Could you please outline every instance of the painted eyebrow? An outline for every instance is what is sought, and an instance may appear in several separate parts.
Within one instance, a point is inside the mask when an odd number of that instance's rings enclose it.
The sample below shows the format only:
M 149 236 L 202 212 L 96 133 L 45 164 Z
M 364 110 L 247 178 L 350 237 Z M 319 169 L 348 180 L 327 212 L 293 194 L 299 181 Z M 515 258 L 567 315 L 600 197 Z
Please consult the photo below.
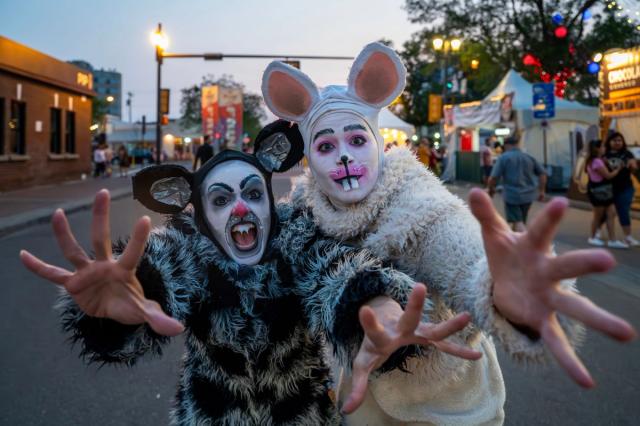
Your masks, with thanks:
M 209 193 L 213 191 L 218 188 L 213 188 L 215 187 L 219 187 L 231 193 L 235 192 L 234 191 L 231 187 L 223 183 L 213 183 L 213 184 L 209 186 L 208 191 Z
M 325 134 L 334 134 L 334 131 L 331 129 L 325 129 L 316 133 L 314 137 L 313 136 L 313 141 L 314 141 L 319 137 Z
M 358 130 L 367 131 L 367 130 L 363 125 L 359 124 L 354 124 L 346 126 L 345 125 L 344 130 L 345 132 L 354 130 Z
M 255 174 L 251 174 L 243 179 L 240 183 L 240 185 L 239 185 L 241 190 L 244 189 L 245 186 L 250 180 L 257 179 L 259 180 L 259 176 L 258 176 Z

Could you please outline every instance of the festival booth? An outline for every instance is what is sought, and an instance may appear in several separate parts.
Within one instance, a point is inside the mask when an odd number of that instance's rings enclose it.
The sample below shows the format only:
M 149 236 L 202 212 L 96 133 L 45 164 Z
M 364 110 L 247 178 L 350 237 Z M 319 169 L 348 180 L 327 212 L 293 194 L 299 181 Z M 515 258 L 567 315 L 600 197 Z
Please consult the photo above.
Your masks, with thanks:
M 480 182 L 479 148 L 487 137 L 495 136 L 497 140 L 516 134 L 520 135 L 523 150 L 530 154 L 540 162 L 548 164 L 549 178 L 549 186 L 555 189 L 568 188 L 574 163 L 576 159 L 575 134 L 591 125 L 598 124 L 598 108 L 555 97 L 555 116 L 544 120 L 534 118 L 533 97 L 533 85 L 512 69 L 503 78 L 494 90 L 481 101 L 457 105 L 449 105 L 445 107 L 445 134 L 451 158 L 455 158 L 445 172 L 444 180 L 451 180 L 455 178 Z
M 604 55 L 599 75 L 601 100 L 600 105 L 600 110 L 603 121 L 603 129 L 620 132 L 625 138 L 628 148 L 639 161 L 640 159 L 640 46 L 631 49 L 611 51 Z M 640 172 L 637 172 L 633 178 L 636 189 L 635 198 L 632 206 L 634 210 L 640 210 Z
M 406 140 L 411 138 L 415 133 L 415 129 L 414 126 L 402 120 L 394 114 L 387 108 L 383 108 L 380 112 L 378 126 L 381 133 L 384 139 L 385 145 L 390 144 L 397 141 L 400 146 L 403 146 Z

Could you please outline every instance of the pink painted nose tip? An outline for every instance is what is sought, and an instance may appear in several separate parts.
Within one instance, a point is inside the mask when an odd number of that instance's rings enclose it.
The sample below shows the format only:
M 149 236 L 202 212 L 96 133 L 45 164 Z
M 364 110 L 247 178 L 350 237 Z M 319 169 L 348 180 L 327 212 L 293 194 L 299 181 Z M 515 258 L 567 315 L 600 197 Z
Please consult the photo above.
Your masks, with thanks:
M 248 214 L 249 210 L 247 206 L 244 202 L 240 201 L 234 206 L 234 207 L 231 213 L 234 216 L 240 217 L 241 218 Z

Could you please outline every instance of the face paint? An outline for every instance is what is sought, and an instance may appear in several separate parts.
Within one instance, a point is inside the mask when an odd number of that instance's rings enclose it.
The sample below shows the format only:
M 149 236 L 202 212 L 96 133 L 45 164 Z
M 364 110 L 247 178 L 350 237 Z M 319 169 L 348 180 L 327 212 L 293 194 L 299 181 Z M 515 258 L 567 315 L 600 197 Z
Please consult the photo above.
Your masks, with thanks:
M 266 247 L 271 225 L 270 203 L 265 180 L 260 171 L 252 165 L 242 161 L 231 160 L 216 166 L 211 170 L 202 183 L 201 188 L 201 197 L 203 209 L 209 229 L 218 243 L 229 257 L 240 264 L 249 265 L 256 265 L 262 257 Z
M 375 138 L 366 122 L 356 115 L 345 112 L 338 112 L 328 114 L 318 120 L 311 132 L 311 137 L 309 153 L 309 166 L 322 192 L 336 205 L 357 203 L 366 197 L 374 187 L 379 175 L 379 152 Z

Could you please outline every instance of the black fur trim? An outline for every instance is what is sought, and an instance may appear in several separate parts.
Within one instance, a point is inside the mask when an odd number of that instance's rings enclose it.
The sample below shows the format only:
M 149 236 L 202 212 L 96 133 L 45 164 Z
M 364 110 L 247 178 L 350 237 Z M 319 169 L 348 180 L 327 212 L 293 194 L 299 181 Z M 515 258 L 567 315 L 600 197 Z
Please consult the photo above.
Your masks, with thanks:
M 338 302 L 335 311 L 335 319 L 331 336 L 336 345 L 351 347 L 354 345 L 359 345 L 364 335 L 362 328 L 359 321 L 359 309 L 363 304 L 376 297 L 386 294 L 385 287 L 381 280 L 381 276 L 379 271 L 363 271 L 348 281 Z

